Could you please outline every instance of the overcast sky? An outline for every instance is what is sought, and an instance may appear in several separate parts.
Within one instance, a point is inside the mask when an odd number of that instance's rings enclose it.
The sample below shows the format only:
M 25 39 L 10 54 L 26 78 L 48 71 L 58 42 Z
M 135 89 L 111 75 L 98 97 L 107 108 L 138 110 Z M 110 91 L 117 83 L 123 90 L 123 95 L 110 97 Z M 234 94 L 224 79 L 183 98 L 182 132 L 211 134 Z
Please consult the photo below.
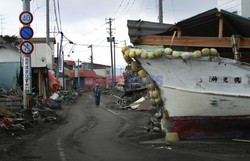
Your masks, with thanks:
M 128 33 L 126 24 L 128 19 L 137 20 L 139 19 L 156 22 L 158 21 L 158 15 L 157 4 L 158 0 L 60 0 L 61 25 L 63 33 L 71 40 L 75 43 L 82 44 L 93 44 L 94 58 L 94 62 L 104 64 L 110 65 L 110 54 L 109 43 L 106 42 L 108 24 L 105 24 L 105 19 L 111 17 L 115 19 L 113 23 L 114 31 L 114 35 L 118 41 L 118 47 L 123 46 L 125 40 L 129 43 Z M 202 12 L 216 7 L 217 0 L 163 0 L 164 19 L 164 23 L 174 23 Z M 22 26 L 17 18 L 22 11 L 22 0 L 0 0 L 1 3 L 0 8 L 0 15 L 2 15 L 2 23 L 1 32 L 5 35 L 14 35 L 19 36 L 19 28 Z M 46 15 L 45 0 L 31 0 L 31 11 L 34 16 L 34 20 L 31 26 L 35 32 L 34 37 L 45 37 L 46 33 Z M 90 53 L 90 49 L 85 46 L 76 45 L 73 53 L 68 53 L 72 47 L 70 44 L 66 45 L 68 41 L 64 41 L 65 48 L 65 59 L 70 59 L 77 60 L 78 58 L 82 61 L 89 61 Z M 57 31 L 55 20 L 54 8 L 53 7 L 54 1 L 50 0 L 50 27 L 51 31 Z M 123 60 L 120 48 L 117 48 L 116 52 L 117 54 L 117 65 L 123 65 L 127 64 Z M 51 33 L 51 37 L 58 35 Z M 59 36 L 57 36 L 57 40 L 59 40 Z M 70 54 L 70 57 L 66 56 Z

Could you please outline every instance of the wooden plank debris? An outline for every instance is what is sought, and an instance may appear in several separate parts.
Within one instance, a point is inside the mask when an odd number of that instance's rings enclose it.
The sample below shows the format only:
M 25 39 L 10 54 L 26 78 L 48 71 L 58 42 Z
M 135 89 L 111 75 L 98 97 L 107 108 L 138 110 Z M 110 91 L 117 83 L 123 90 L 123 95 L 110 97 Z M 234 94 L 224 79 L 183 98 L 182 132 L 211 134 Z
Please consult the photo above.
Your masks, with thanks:
M 14 113 L 7 110 L 1 107 L 0 108 L 0 116 L 7 117 L 15 117 L 15 114 Z
M 199 37 L 183 36 L 178 38 L 178 37 L 173 40 L 173 42 L 170 40 L 172 40 L 172 36 L 144 36 L 133 40 L 135 44 L 140 45 L 165 45 L 170 46 L 168 45 L 177 46 L 197 47 L 205 47 L 224 48 L 231 48 L 232 46 L 230 37 L 223 37 L 220 39 L 217 37 Z M 250 38 L 241 38 L 240 41 L 239 48 L 250 48 Z

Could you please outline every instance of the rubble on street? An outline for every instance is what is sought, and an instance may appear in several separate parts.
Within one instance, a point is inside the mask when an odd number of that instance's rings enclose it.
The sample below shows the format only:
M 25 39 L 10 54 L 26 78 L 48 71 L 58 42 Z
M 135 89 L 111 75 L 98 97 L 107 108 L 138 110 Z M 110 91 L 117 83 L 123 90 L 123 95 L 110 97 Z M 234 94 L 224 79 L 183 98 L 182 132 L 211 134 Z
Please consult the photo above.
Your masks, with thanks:
M 61 110 L 62 103 L 68 105 L 74 103 L 78 96 L 78 92 L 74 91 L 60 91 L 51 95 L 55 97 L 43 98 L 39 96 L 33 96 L 31 103 L 31 110 L 32 115 L 32 119 L 26 119 L 23 113 L 24 109 L 22 107 L 22 93 L 19 93 L 13 90 L 8 91 L 1 89 L 0 92 L 0 133 L 5 131 L 12 135 L 16 131 L 24 131 L 41 123 L 57 121 L 59 117 L 56 110 Z
M 147 116 L 145 121 L 144 119 L 144 126 L 140 126 L 140 128 L 147 132 L 161 133 L 161 126 L 162 110 L 160 105 L 158 106 L 152 106 L 150 102 L 150 98 L 149 93 L 145 87 L 140 87 L 142 88 L 131 89 L 118 93 L 116 92 L 115 94 L 111 93 L 111 95 L 115 97 L 117 100 L 113 105 L 113 109 L 118 110 L 131 110 L 135 112 L 139 111 L 144 112 L 145 112 Z

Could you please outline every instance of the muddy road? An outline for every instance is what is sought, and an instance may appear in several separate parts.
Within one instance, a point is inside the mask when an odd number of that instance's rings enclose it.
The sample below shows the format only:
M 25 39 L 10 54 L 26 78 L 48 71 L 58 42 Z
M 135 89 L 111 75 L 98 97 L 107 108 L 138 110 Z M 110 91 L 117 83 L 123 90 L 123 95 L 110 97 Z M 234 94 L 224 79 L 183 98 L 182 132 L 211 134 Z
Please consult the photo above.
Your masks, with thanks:
M 127 138 L 127 133 L 136 138 L 137 131 L 132 119 L 128 112 L 110 110 L 104 106 L 113 98 L 103 96 L 101 105 L 99 108 L 95 108 L 93 96 L 89 93 L 86 93 L 78 99 L 77 103 L 68 108 L 66 114 L 66 122 L 55 129 L 37 138 L 35 137 L 20 144 L 14 145 L 14 148 L 8 151 L 8 155 L 0 160 L 27 161 L 156 161 L 164 160 L 179 161 L 200 161 L 202 160 L 207 161 L 211 160 L 215 161 L 228 160 L 250 160 L 250 144 L 230 142 L 183 142 L 167 144 L 139 144 L 140 140 L 136 139 Z

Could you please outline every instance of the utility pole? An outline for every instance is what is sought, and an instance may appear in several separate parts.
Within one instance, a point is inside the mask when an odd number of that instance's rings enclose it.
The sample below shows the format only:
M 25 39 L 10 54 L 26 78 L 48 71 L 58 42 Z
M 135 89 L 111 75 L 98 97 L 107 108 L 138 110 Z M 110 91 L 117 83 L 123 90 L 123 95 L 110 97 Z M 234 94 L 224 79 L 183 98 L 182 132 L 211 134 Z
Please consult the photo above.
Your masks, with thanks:
M 79 66 L 80 62 L 78 58 L 78 90 L 80 90 L 80 64 Z
M 112 89 L 114 85 L 114 73 L 113 62 L 113 58 L 112 43 L 112 23 L 113 19 L 109 18 L 108 20 L 109 26 L 109 37 L 107 39 L 109 43 L 110 41 L 110 45 L 111 59 L 111 72 L 112 70 L 111 74 L 113 86 L 112 85 Z
M 49 25 L 50 27 L 49 20 L 49 0 L 46 0 L 46 42 L 49 46 L 50 48 L 50 30 Z
M 112 40 L 114 43 L 114 84 L 116 81 L 116 59 L 115 46 L 115 38 L 114 36 Z
M 163 0 L 159 0 L 159 23 L 163 23 Z
M 91 61 L 91 70 L 93 70 L 93 48 L 92 44 L 87 47 L 90 48 L 91 48 L 91 57 L 90 55 Z

